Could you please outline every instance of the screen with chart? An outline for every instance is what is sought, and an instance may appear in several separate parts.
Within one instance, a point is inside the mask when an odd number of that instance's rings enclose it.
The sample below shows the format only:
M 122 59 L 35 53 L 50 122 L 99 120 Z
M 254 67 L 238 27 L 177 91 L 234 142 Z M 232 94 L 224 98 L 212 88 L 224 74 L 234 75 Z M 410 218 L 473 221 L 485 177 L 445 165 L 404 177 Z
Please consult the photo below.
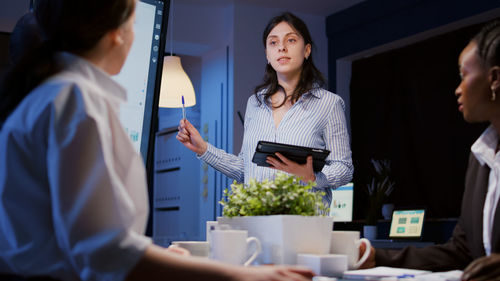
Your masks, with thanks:
M 153 122 L 156 117 L 158 108 L 158 99 L 164 50 L 168 16 L 168 5 L 169 1 L 151 0 L 142 0 L 137 2 L 136 7 L 136 17 L 134 25 L 135 31 L 135 38 L 128 57 L 120 73 L 113 78 L 127 89 L 127 102 L 120 108 L 120 118 L 124 127 L 138 152 L 143 156 L 144 161 L 147 161 L 149 147 L 152 143 L 154 131 Z
M 353 183 L 351 182 L 347 184 L 339 187 L 332 191 L 332 201 L 330 207 L 330 215 L 335 222 L 348 222 L 352 221 L 353 207 Z
M 421 209 L 419 210 L 395 210 L 393 213 L 389 237 L 394 238 L 416 238 L 421 237 L 424 220 L 425 210 Z

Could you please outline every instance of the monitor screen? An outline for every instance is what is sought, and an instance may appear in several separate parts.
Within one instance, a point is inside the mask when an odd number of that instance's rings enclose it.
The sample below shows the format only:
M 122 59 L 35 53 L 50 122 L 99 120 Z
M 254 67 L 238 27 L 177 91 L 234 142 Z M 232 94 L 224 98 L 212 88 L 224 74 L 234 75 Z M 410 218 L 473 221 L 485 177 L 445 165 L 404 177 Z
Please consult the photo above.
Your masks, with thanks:
M 394 210 L 392 218 L 390 231 L 389 236 L 391 238 L 420 238 L 422 234 L 422 230 L 423 226 L 425 211 L 424 209 L 417 209 L 413 210 Z
M 330 214 L 335 222 L 348 222 L 352 221 L 353 205 L 353 183 L 352 182 L 332 190 L 332 201 L 330 207 Z
M 120 108 L 120 118 L 124 127 L 138 152 L 140 152 L 148 167 L 148 154 L 153 144 L 155 130 L 154 125 L 158 110 L 158 99 L 160 87 L 160 83 L 165 44 L 168 15 L 169 0 L 139 0 L 136 5 L 136 17 L 134 25 L 135 34 L 135 38 L 129 54 L 125 63 L 120 73 L 113 78 L 127 89 L 127 102 Z

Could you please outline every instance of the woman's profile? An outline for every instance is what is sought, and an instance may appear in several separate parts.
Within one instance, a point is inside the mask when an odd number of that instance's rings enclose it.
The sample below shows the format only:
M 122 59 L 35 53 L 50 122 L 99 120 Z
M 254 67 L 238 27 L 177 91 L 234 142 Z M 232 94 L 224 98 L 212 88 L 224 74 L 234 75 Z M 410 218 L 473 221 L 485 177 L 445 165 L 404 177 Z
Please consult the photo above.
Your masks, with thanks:
M 0 93 L 0 120 L 4 121 L 0 134 L 0 230 L 0 279 L 16 277 L 38 278 L 37 280 L 287 280 L 309 280 L 313 275 L 310 270 L 284 266 L 240 267 L 182 255 L 178 249 L 166 249 L 153 244 L 150 238 L 144 235 L 149 211 L 144 163 L 119 121 L 119 105 L 126 100 L 126 91 L 110 77 L 120 72 L 134 40 L 134 25 L 136 0 L 37 0 L 36 19 L 43 34 L 43 42 L 36 48 L 24 55 L 8 74 Z

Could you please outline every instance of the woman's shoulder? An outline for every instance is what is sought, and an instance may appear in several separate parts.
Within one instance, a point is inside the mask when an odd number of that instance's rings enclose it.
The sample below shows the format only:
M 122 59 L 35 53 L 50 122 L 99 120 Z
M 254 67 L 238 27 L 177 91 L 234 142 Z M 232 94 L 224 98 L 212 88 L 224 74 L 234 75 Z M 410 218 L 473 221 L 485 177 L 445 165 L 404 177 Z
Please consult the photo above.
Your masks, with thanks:
M 247 102 L 247 106 L 256 107 L 257 107 L 261 106 L 264 101 L 265 90 L 258 91 L 260 92 L 255 93 L 248 97 Z
M 315 97 L 319 99 L 323 103 L 327 103 L 334 104 L 339 103 L 343 105 L 344 103 L 343 99 L 338 95 L 334 93 L 323 88 L 315 88 L 310 91 L 310 94 Z

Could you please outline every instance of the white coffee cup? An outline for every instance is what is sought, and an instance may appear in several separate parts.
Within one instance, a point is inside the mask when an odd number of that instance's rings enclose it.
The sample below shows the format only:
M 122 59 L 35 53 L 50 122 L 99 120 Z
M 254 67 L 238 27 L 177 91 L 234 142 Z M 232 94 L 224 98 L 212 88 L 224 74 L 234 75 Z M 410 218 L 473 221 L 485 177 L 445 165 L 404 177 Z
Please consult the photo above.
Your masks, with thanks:
M 225 224 L 219 224 L 218 221 L 206 221 L 206 241 L 209 242 L 210 242 L 211 238 L 211 232 L 214 230 L 227 230 L 231 229 L 229 225 Z
M 211 230 L 210 251 L 210 258 L 216 260 L 233 264 L 248 266 L 257 258 L 261 251 L 261 244 L 258 238 L 254 237 L 248 237 L 248 231 L 244 230 Z M 251 243 L 255 243 L 255 250 L 248 259 L 248 249 Z
M 317 274 L 322 276 L 337 277 L 341 277 L 348 268 L 347 263 L 347 256 L 338 254 L 300 254 L 300 252 L 297 256 L 297 265 L 301 265 L 307 267 Z
M 187 250 L 191 253 L 192 256 L 207 257 L 209 256 L 209 243 L 206 241 L 173 241 L 171 244 Z
M 371 244 L 369 240 L 364 238 L 360 238 L 360 232 L 356 231 L 332 231 L 331 236 L 331 240 L 330 253 L 335 254 L 340 254 L 347 255 L 348 263 L 348 268 L 351 270 L 359 268 L 368 258 L 370 254 L 371 250 Z M 366 249 L 362 257 L 359 259 L 359 248 L 362 243 L 365 243 Z

